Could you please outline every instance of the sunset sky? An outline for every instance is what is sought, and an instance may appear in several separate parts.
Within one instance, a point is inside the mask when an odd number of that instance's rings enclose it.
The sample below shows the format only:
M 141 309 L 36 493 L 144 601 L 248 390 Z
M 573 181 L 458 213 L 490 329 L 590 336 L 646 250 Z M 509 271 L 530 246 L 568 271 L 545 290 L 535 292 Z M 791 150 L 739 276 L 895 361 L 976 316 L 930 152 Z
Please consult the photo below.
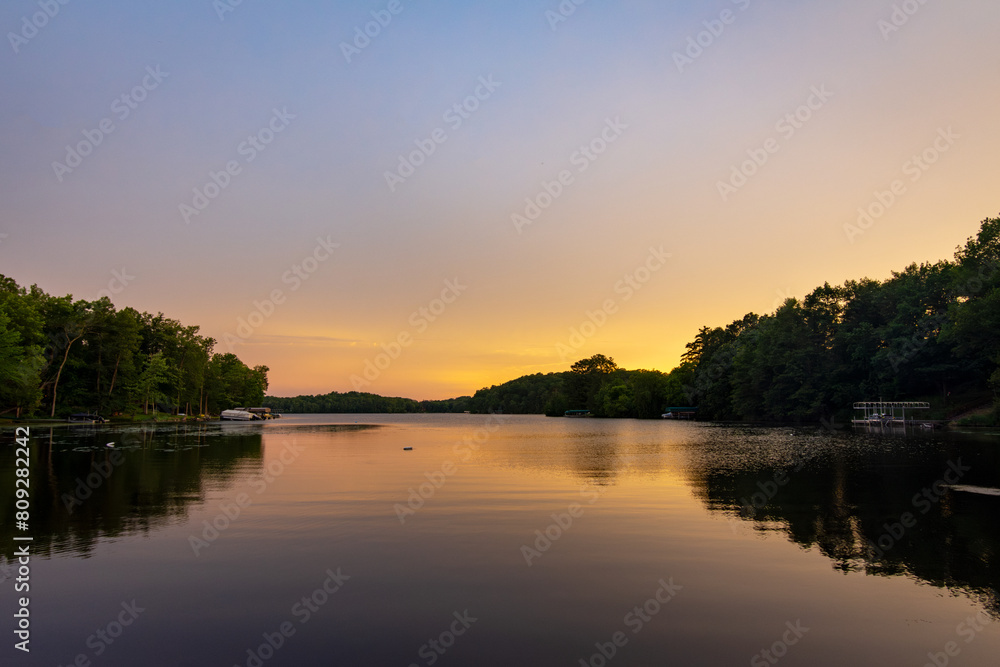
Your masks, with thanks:
M 425 399 L 458 396 L 529 373 L 565 370 L 577 359 L 603 352 L 627 368 L 671 369 L 701 325 L 722 326 L 748 312 L 769 313 L 788 296 L 802 297 L 816 285 L 866 277 L 882 278 L 914 261 L 948 260 L 984 218 L 997 216 L 1000 86 L 1000 4 L 990 0 L 801 2 L 756 0 L 581 2 L 289 2 L 186 0 L 167 2 L 7 0 L 0 9 L 4 43 L 0 48 L 0 273 L 51 292 L 90 300 L 110 292 L 114 302 L 196 324 L 247 363 L 268 365 L 273 395 L 353 390 Z

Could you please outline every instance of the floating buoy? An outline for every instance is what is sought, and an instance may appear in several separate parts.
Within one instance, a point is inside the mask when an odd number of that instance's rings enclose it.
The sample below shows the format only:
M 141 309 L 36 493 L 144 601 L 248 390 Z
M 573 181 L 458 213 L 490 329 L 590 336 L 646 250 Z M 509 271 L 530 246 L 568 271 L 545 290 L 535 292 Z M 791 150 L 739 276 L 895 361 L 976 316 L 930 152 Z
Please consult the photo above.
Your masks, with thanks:
M 413 447 L 403 447 L 404 451 L 412 451 L 413 449 Z

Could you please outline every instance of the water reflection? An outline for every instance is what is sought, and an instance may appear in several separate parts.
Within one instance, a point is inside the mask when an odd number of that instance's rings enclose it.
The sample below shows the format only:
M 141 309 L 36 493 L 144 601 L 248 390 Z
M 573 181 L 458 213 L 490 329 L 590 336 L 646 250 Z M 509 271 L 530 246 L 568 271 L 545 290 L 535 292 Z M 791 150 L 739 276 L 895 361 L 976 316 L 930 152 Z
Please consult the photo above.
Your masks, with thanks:
M 746 529 L 765 534 L 781 534 L 802 547 L 817 547 L 839 570 L 911 577 L 977 599 L 994 614 L 1000 614 L 1000 534 L 997 530 L 1000 498 L 950 488 L 956 483 L 996 488 L 1000 465 L 1000 453 L 995 440 L 985 436 L 936 435 L 903 438 L 883 437 L 878 434 L 833 434 L 821 431 L 789 433 L 769 429 L 733 431 L 721 429 L 728 453 L 712 442 L 693 455 L 687 476 L 696 494 L 710 510 L 727 515 L 734 530 Z
M 622 478 L 639 476 L 655 477 L 673 468 L 684 467 L 678 457 L 684 454 L 677 448 L 678 440 L 676 434 L 668 441 L 664 439 L 662 430 L 650 427 L 650 423 L 630 420 L 547 419 L 543 421 L 521 422 L 508 416 L 501 416 L 499 430 L 476 451 L 475 460 L 494 469 L 526 474 L 574 475 L 585 485 L 612 486 Z
M 223 428 L 218 424 L 114 426 L 88 426 L 31 427 L 31 534 L 34 538 L 33 552 L 42 556 L 64 553 L 88 557 L 100 540 L 142 533 L 186 518 L 190 504 L 203 501 L 207 488 L 228 484 L 235 475 L 260 467 L 263 456 L 260 430 Z M 0 474 L 5 479 L 12 479 L 14 463 L 13 431 L 3 433 L 3 447 L 0 451 Z M 13 486 L 5 484 L 0 499 L 0 516 L 13 518 L 16 504 Z M 5 519 L 0 526 L 0 540 L 9 545 L 17 532 L 13 522 Z
M 726 516 L 733 532 L 763 537 L 782 536 L 804 548 L 817 548 L 837 570 L 885 576 L 905 576 L 975 599 L 1000 617 L 1000 496 L 962 490 L 963 486 L 989 490 L 1000 488 L 1000 449 L 996 435 L 909 431 L 890 432 L 678 423 L 665 424 L 629 421 L 549 420 L 543 433 L 519 433 L 517 423 L 509 428 L 505 441 L 485 452 L 481 458 L 493 467 L 535 474 L 571 474 L 585 484 L 616 486 L 636 477 L 680 476 L 712 514 Z
M 817 548 L 837 570 L 887 576 L 905 576 L 976 599 L 994 614 L 1000 614 L 1000 535 L 997 530 L 999 497 L 944 488 L 954 483 L 996 489 L 1000 484 L 1000 454 L 995 437 L 932 433 L 901 437 L 823 431 L 624 421 L 514 419 L 489 436 L 468 463 L 494 470 L 481 494 L 441 514 L 442 520 L 481 522 L 494 501 L 504 501 L 501 480 L 564 476 L 609 488 L 640 479 L 680 479 L 711 515 L 727 517 L 732 531 L 767 538 L 780 536 L 806 548 Z M 225 491 L 237 481 L 263 471 L 265 434 L 317 434 L 362 426 L 290 425 L 196 424 L 118 427 L 91 426 L 32 429 L 32 532 L 36 555 L 65 554 L 88 557 L 101 540 L 139 534 L 186 520 L 191 509 L 214 491 Z M 308 507 L 337 508 L 360 530 L 382 530 L 374 518 L 403 497 L 410 477 L 397 482 L 372 444 L 364 463 L 357 468 L 361 481 L 372 465 L 371 486 L 343 497 L 317 483 Z M 451 446 L 481 426 L 474 418 L 452 423 L 444 418 L 431 432 L 442 444 L 428 459 L 428 470 L 446 460 L 460 461 Z M 0 450 L 0 475 L 12 479 L 14 461 L 13 432 L 5 432 Z M 15 490 L 6 483 L 0 496 L 0 517 L 14 517 Z M 0 540 L 11 545 L 16 528 L 7 518 L 0 525 Z M 385 432 L 394 467 L 400 465 L 399 442 Z M 444 504 L 462 482 L 457 482 L 430 505 Z M 461 474 L 475 478 L 463 460 Z M 296 517 L 303 506 L 292 503 Z M 381 501 L 368 507 L 373 496 Z M 429 525 L 431 513 L 421 517 Z

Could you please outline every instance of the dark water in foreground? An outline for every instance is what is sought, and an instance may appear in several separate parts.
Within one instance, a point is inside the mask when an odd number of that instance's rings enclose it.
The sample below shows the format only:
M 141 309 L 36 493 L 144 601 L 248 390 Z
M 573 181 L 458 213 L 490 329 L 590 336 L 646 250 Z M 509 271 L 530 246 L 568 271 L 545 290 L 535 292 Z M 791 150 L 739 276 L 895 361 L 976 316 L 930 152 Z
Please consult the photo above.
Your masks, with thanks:
M 60 427 L 31 430 L 30 655 L 15 650 L 16 572 L 7 567 L 16 547 L 13 432 L 0 440 L 0 613 L 0 664 L 7 665 L 435 665 L 913 665 L 997 665 L 1000 653 L 1000 495 L 1000 436 L 934 433 L 899 437 L 684 423 L 471 415 L 419 416 L 295 416 L 271 423 L 144 427 Z

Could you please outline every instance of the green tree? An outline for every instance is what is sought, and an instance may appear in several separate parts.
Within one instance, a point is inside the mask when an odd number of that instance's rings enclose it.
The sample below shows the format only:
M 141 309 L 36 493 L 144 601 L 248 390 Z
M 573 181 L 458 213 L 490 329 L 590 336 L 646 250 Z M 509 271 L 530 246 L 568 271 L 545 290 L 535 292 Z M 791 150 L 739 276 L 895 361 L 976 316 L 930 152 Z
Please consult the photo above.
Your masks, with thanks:
M 160 351 L 149 356 L 144 367 L 137 380 L 135 389 L 143 405 L 143 413 L 148 415 L 151 403 L 155 415 L 157 403 L 166 397 L 162 387 L 171 380 L 171 374 L 166 361 Z
M 599 413 L 602 407 L 598 402 L 597 395 L 606 376 L 619 369 L 613 359 L 602 354 L 596 354 L 589 358 L 579 360 L 572 365 L 569 377 L 568 397 L 573 409 L 588 409 Z
M 51 406 L 50 417 L 54 417 L 57 409 L 59 384 L 74 344 L 81 340 L 87 333 L 91 325 L 91 305 L 85 301 L 73 301 L 72 296 L 56 297 L 45 295 L 38 290 L 42 305 L 42 313 L 49 331 L 48 364 L 52 376 L 48 383 L 51 388 Z
M 0 409 L 5 412 L 13 410 L 18 418 L 23 411 L 31 411 L 40 404 L 42 397 L 40 386 L 44 360 L 38 345 L 23 345 L 21 334 L 13 325 L 4 304 L 0 301 L 0 378 L 4 379 L 0 387 Z
M 268 383 L 267 374 L 269 370 L 266 366 L 247 367 L 234 353 L 213 354 L 207 368 L 205 386 L 207 407 L 212 413 L 235 407 L 255 407 L 263 403 Z
M 639 418 L 659 418 L 669 403 L 667 390 L 669 383 L 668 376 L 658 371 L 644 370 L 637 370 L 630 373 L 628 383 L 631 399 L 630 415 Z
M 955 253 L 956 267 L 952 274 L 952 291 L 955 297 L 949 308 L 949 320 L 941 338 L 954 344 L 957 361 L 964 374 L 986 379 L 996 396 L 1000 396 L 1000 218 L 984 220 L 977 235 L 968 239 L 964 247 L 959 248 Z
M 106 395 L 102 388 L 99 406 L 103 405 L 105 396 L 108 404 L 113 411 L 123 411 L 127 409 L 132 398 L 130 389 L 138 383 L 138 368 L 137 359 L 140 352 L 141 341 L 139 320 L 141 315 L 132 308 L 126 308 L 113 314 L 113 319 L 107 323 L 108 331 L 103 343 L 105 365 L 105 373 L 108 377 Z
M 634 399 L 632 390 L 628 383 L 622 380 L 613 380 L 603 384 L 597 392 L 595 404 L 595 412 L 597 416 L 606 417 L 629 417 L 634 416 Z

